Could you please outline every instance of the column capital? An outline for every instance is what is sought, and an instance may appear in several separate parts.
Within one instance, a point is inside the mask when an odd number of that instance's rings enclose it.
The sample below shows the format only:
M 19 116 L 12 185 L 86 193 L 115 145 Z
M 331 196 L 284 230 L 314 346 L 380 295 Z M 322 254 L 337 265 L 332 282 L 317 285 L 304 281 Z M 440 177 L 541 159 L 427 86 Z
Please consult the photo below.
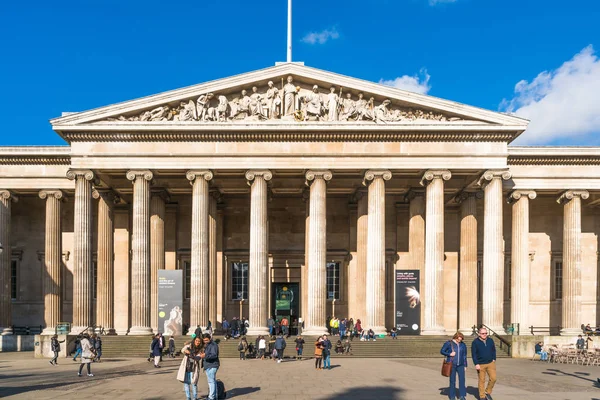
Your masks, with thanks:
M 409 202 L 418 197 L 425 197 L 425 192 L 422 190 L 418 190 L 411 188 L 406 192 L 406 193 L 404 197 L 405 201 L 409 201 Z
M 170 201 L 170 196 L 168 192 L 165 188 L 152 188 L 151 191 L 151 197 L 159 197 L 166 203 Z
M 332 179 L 332 175 L 331 171 L 327 170 L 307 170 L 305 174 L 305 178 L 306 180 L 305 184 L 310 187 L 310 181 L 312 181 L 318 178 L 323 178 L 326 182 Z
M 213 179 L 214 175 L 212 171 L 207 169 L 208 170 L 188 170 L 186 173 L 186 178 L 192 183 L 198 178 L 202 178 L 206 180 L 207 181 L 209 181 Z
M 371 170 L 367 170 L 364 175 L 363 181 L 363 185 L 367 186 L 367 181 L 371 181 L 378 177 L 380 177 L 386 181 L 391 179 L 392 175 L 391 171 L 384 169 L 373 169 Z
M 455 203 L 460 204 L 466 200 L 471 197 L 473 197 L 477 200 L 478 199 L 483 199 L 484 195 L 482 191 L 480 190 L 476 190 L 478 191 L 462 191 L 455 196 L 454 201 Z
M 523 197 L 524 196 L 532 200 L 536 198 L 537 197 L 537 193 L 533 190 L 515 190 L 509 194 L 507 198 L 507 202 L 509 203 L 513 203 L 517 201 Z
M 126 178 L 131 181 L 134 182 L 139 177 L 140 177 L 150 182 L 153 178 L 153 173 L 149 170 L 129 170 L 126 174 Z
M 102 197 L 108 204 L 116 204 L 120 203 L 121 199 L 119 195 L 112 190 L 110 189 L 105 189 L 93 188 L 92 191 L 92 196 L 94 199 L 98 199 Z
M 246 171 L 245 176 L 245 177 L 249 184 L 252 181 L 258 176 L 260 176 L 266 181 L 267 181 L 271 180 L 273 175 L 271 171 L 266 169 L 260 170 L 256 169 L 258 170 L 250 170 Z
M 53 197 L 59 200 L 63 199 L 64 195 L 64 192 L 60 190 L 53 190 L 43 189 L 45 190 L 40 190 L 39 195 L 40 199 L 46 199 L 50 197 Z
M 589 198 L 589 192 L 586 190 L 568 190 L 564 192 L 557 198 L 557 203 L 562 204 L 564 204 L 576 197 L 580 197 L 583 201 L 584 200 Z
M 429 183 L 435 179 L 443 179 L 444 181 L 448 181 L 451 177 L 451 172 L 448 170 L 427 170 L 422 177 L 420 183 L 421 186 L 425 186 Z
M 80 177 L 88 181 L 92 181 L 95 177 L 95 175 L 93 171 L 85 169 L 69 169 L 66 174 L 66 177 L 70 180 L 74 180 L 78 177 Z
M 18 202 L 18 197 L 12 192 L 8 190 L 4 189 L 0 189 L 0 197 L 5 200 L 11 200 L 14 202 Z
M 488 170 L 483 173 L 478 180 L 477 185 L 483 187 L 494 179 L 498 179 L 507 180 L 512 178 L 512 173 L 507 169 L 500 169 L 496 170 Z

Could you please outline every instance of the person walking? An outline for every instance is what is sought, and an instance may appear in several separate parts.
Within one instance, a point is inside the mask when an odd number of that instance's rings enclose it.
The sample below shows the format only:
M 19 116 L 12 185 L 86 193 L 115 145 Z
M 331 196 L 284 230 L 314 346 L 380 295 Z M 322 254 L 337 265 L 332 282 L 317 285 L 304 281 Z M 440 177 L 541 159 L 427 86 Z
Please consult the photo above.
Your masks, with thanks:
M 285 338 L 289 337 L 289 320 L 284 316 L 281 321 L 281 325 L 283 336 L 287 337 Z
M 200 373 L 200 363 L 201 358 L 200 355 L 203 351 L 204 345 L 202 338 L 196 336 L 191 343 L 184 346 L 181 351 L 184 356 L 179 368 L 177 375 L 177 380 L 183 383 L 187 400 L 195 400 L 198 398 L 197 393 L 197 384 Z
M 245 360 L 246 358 L 246 354 L 248 350 L 248 344 L 246 338 L 243 336 L 240 340 L 238 344 L 239 358 L 241 360 Z
M 264 359 L 266 347 L 266 341 L 263 335 L 259 337 L 258 348 L 258 355 L 262 361 Z
M 95 356 L 93 350 L 93 348 L 89 340 L 89 335 L 85 333 L 80 341 L 81 347 L 81 363 L 79 369 L 78 376 L 81 377 L 82 375 L 82 371 L 85 364 L 87 367 L 87 376 L 92 377 L 94 376 L 91 371 L 91 363 Z
M 323 334 L 323 340 L 322 344 L 323 348 L 322 355 L 323 353 L 323 369 L 331 369 L 330 359 L 332 344 L 330 340 L 329 339 L 327 334 Z
M 322 369 L 321 364 L 322 366 L 323 348 L 322 341 L 323 341 L 322 337 L 320 337 L 316 340 L 315 345 L 315 349 L 314 353 L 315 359 L 315 369 L 321 370 Z
M 439 352 L 446 357 L 446 362 L 451 362 L 452 364 L 451 372 L 449 378 L 449 391 L 448 395 L 450 400 L 456 400 L 456 376 L 458 373 L 459 387 L 459 392 L 460 400 L 466 400 L 466 394 L 465 375 L 467 367 L 467 350 L 466 345 L 463 343 L 464 337 L 463 333 L 457 332 L 450 341 L 446 341 Z
M 175 358 L 175 340 L 174 336 L 170 336 L 169 341 L 169 348 L 168 346 L 169 352 L 169 357 L 171 358 Z
M 493 400 L 491 394 L 496 381 L 496 350 L 494 342 L 488 335 L 488 331 L 486 327 L 481 327 L 478 332 L 478 339 L 473 340 L 471 348 L 472 359 L 478 374 L 478 380 L 479 396 L 481 400 Z M 486 388 L 485 385 L 486 375 L 488 375 L 489 380 Z
M 347 320 L 344 318 L 339 322 L 339 336 L 342 341 L 346 333 Z
M 225 318 L 222 323 L 222 327 L 225 340 L 228 340 L 231 335 L 230 330 L 230 324 L 227 320 L 226 318 Z
M 275 322 L 273 317 L 270 317 L 267 322 L 267 325 L 269 329 L 269 335 L 272 336 L 273 336 L 274 332 L 274 328 Z
M 66 341 L 64 340 L 60 341 L 58 340 L 58 336 L 56 334 L 52 336 L 51 341 L 51 349 L 54 354 L 54 357 L 48 362 L 52 365 L 56 366 L 57 364 L 57 360 L 59 356 L 60 348 L 60 343 L 62 343 Z
M 303 348 L 305 342 L 301 335 L 299 335 L 295 340 L 297 354 L 296 359 L 302 360 Z
M 100 335 L 97 335 L 96 339 L 94 343 L 95 354 L 96 356 L 94 360 L 96 362 L 101 362 L 102 350 L 102 340 Z
M 286 346 L 286 342 L 283 336 L 283 333 L 280 333 L 278 337 L 275 342 L 275 348 L 277 352 L 277 362 L 279 363 L 282 361 L 283 357 L 284 350 Z
M 212 339 L 209 334 L 203 334 L 204 352 L 199 355 L 203 361 L 203 367 L 206 373 L 209 391 L 207 400 L 217 400 L 217 382 L 216 375 L 220 365 L 219 356 L 219 346 Z
M 161 355 L 161 345 L 160 334 L 157 334 L 154 338 L 152 342 L 150 347 L 151 349 L 152 356 L 154 359 L 154 367 L 156 368 L 160 368 L 160 364 L 159 366 Z
M 81 342 L 82 338 L 82 337 L 80 334 L 75 340 L 75 346 L 76 350 L 75 354 L 73 358 L 73 361 L 78 361 L 76 360 L 78 356 L 81 356 L 82 352 Z

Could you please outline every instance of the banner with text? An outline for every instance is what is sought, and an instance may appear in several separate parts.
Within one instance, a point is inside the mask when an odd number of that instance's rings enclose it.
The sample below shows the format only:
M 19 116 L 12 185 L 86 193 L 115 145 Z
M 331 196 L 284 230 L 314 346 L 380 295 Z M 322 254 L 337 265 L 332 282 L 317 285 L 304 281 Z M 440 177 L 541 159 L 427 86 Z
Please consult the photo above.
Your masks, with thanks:
M 168 336 L 174 335 L 178 336 L 182 335 L 182 311 L 183 289 L 183 270 L 158 270 L 158 332 Z
M 420 297 L 420 271 L 416 270 L 396 270 L 396 326 L 398 335 L 419 335 L 421 330 L 420 321 L 421 310 Z

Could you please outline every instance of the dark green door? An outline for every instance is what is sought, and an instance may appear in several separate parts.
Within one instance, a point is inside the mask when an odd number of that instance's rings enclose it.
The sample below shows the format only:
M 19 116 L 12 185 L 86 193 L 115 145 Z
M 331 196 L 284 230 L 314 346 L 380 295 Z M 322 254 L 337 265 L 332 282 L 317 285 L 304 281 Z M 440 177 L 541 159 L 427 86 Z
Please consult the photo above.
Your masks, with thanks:
M 288 319 L 290 328 L 292 328 L 293 322 L 298 319 L 299 315 L 300 294 L 299 283 L 272 283 L 272 314 L 277 320 L 281 321 L 285 317 Z

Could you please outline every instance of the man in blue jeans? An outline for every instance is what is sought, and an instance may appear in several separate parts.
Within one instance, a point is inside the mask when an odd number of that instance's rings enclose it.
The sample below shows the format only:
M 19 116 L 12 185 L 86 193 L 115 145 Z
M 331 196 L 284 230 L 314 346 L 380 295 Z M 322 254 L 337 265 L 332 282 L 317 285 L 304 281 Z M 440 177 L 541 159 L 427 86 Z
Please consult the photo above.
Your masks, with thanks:
M 332 345 L 331 341 L 329 339 L 327 334 L 326 333 L 323 337 L 323 339 L 324 339 L 322 343 L 323 349 L 322 353 L 323 359 L 323 369 L 331 369 L 330 357 Z
M 219 350 L 218 345 L 214 342 L 209 334 L 205 333 L 203 336 L 203 341 L 205 345 L 205 351 L 199 355 L 203 360 L 203 365 L 207 378 L 209 392 L 208 395 L 208 400 L 217 400 L 217 383 L 216 374 L 220 365 L 219 358 Z

